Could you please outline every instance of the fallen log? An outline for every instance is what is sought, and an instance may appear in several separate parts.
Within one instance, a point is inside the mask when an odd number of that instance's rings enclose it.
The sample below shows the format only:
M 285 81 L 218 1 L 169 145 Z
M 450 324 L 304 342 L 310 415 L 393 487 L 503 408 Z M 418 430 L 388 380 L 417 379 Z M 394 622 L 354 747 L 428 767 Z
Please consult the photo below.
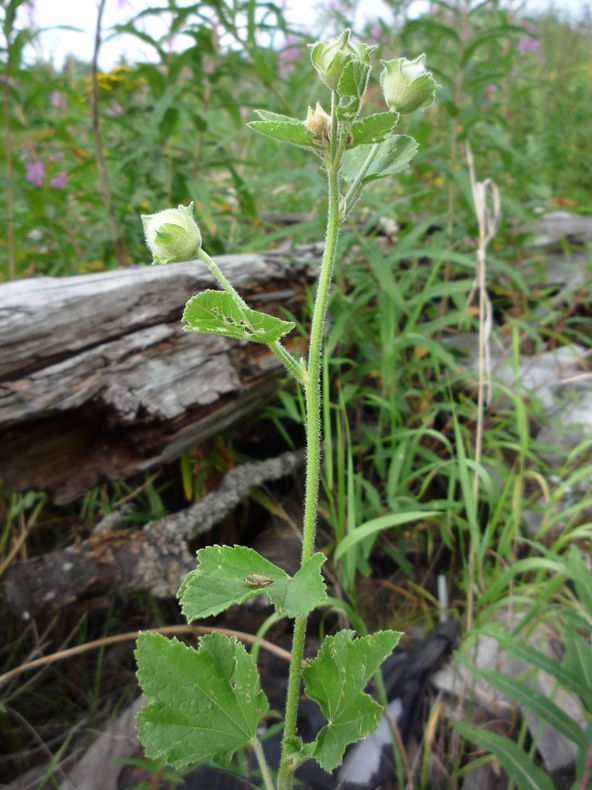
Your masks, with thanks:
M 21 620 L 27 621 L 39 615 L 75 602 L 106 597 L 110 599 L 114 593 L 148 590 L 158 597 L 173 597 L 186 573 L 195 567 L 195 560 L 187 546 L 187 542 L 205 533 L 232 511 L 244 496 L 263 483 L 291 475 L 304 463 L 304 450 L 286 452 L 275 458 L 244 464 L 229 471 L 218 487 L 189 508 L 148 523 L 141 529 L 103 529 L 86 540 L 56 551 L 11 565 L 6 571 L 3 587 L 4 598 L 9 611 Z
M 57 504 L 72 501 L 101 481 L 122 479 L 153 465 L 170 460 L 253 411 L 274 392 L 283 368 L 265 346 L 216 336 L 183 332 L 180 319 L 185 302 L 195 292 L 217 286 L 207 269 L 194 261 L 164 266 L 146 266 L 72 277 L 22 280 L 0 286 L 0 440 L 3 450 L 0 460 L 0 474 L 10 490 L 47 490 Z M 289 253 L 227 255 L 219 259 L 220 268 L 254 308 L 282 316 L 286 309 L 298 316 L 306 297 L 306 289 L 314 279 L 320 252 L 318 244 Z

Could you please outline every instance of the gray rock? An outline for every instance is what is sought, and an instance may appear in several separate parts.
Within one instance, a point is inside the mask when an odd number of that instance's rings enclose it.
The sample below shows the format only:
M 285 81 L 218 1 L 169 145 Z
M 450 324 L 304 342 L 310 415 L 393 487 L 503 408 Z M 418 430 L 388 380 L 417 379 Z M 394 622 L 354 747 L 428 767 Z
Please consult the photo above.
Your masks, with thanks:
M 592 216 L 582 216 L 560 211 L 548 213 L 542 216 L 537 223 L 534 231 L 535 235 L 530 246 L 546 246 L 553 244 L 562 239 L 569 239 L 581 241 L 592 241 Z

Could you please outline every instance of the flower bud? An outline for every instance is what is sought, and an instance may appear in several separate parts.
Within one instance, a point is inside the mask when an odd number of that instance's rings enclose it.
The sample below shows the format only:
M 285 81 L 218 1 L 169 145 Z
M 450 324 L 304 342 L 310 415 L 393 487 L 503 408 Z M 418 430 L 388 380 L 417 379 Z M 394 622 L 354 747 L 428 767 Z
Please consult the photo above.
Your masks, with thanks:
M 384 69 L 381 74 L 380 81 L 386 103 L 390 110 L 405 114 L 420 109 L 424 109 L 432 104 L 437 85 L 431 73 L 425 69 L 426 55 L 422 54 L 412 61 L 402 58 L 382 62 Z
M 200 230 L 193 216 L 193 202 L 188 206 L 179 205 L 178 209 L 167 209 L 155 214 L 141 216 L 144 228 L 146 243 L 153 255 L 153 262 L 157 264 L 189 260 L 194 257 L 201 248 L 202 240 Z
M 347 28 L 340 36 L 329 40 L 310 45 L 311 53 L 311 61 L 321 80 L 330 90 L 336 90 L 339 81 L 345 67 L 352 58 L 360 58 L 359 50 L 350 42 L 351 31 Z
M 305 127 L 315 135 L 315 141 L 328 142 L 330 138 L 331 122 L 331 117 L 324 110 L 318 101 L 314 110 L 309 105 L 308 110 L 307 117 L 304 123 Z

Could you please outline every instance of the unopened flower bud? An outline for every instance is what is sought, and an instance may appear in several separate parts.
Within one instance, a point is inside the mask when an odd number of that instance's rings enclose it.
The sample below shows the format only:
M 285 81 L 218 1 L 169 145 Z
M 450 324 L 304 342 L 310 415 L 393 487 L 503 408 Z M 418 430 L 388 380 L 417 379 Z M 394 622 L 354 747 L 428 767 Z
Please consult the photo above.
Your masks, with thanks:
M 358 50 L 350 41 L 351 30 L 347 29 L 338 37 L 311 45 L 311 61 L 321 80 L 330 90 L 336 90 L 340 78 L 347 63 L 353 58 L 359 58 L 360 54 Z
M 314 110 L 309 106 L 306 120 L 305 121 L 305 127 L 314 134 L 317 141 L 326 142 L 330 139 L 331 123 L 331 117 L 324 110 L 318 101 Z
M 405 114 L 430 106 L 434 99 L 435 90 L 438 86 L 430 72 L 426 70 L 425 63 L 426 55 L 422 54 L 412 61 L 402 58 L 382 62 L 384 68 L 381 74 L 380 81 L 386 103 L 390 110 Z
M 152 215 L 142 215 L 146 243 L 152 253 L 154 263 L 165 263 L 189 260 L 195 256 L 201 247 L 202 239 L 199 227 L 193 218 L 193 202 L 188 206 L 179 205 L 178 209 L 167 209 Z

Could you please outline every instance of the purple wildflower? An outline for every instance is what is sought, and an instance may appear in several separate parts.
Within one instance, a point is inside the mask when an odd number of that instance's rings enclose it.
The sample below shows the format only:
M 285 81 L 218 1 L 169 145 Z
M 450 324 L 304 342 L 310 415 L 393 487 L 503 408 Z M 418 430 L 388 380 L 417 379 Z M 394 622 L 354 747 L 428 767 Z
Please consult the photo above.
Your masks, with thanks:
M 105 115 L 109 117 L 114 118 L 118 117 L 123 114 L 124 111 L 122 106 L 118 101 L 114 101 L 105 109 Z
M 67 185 L 68 180 L 68 176 L 66 172 L 61 171 L 50 180 L 50 186 L 60 189 L 65 189 Z
M 65 112 L 67 107 L 66 99 L 60 91 L 54 90 L 51 94 L 50 100 L 51 106 L 55 109 Z
M 39 159 L 34 160 L 25 163 L 26 171 L 26 180 L 38 186 L 41 186 L 45 177 L 45 167 L 43 161 Z
M 300 53 L 300 44 L 299 37 L 294 34 L 289 33 L 286 37 L 284 46 L 281 51 L 281 57 L 288 59 L 292 59 L 298 57 Z
M 540 48 L 541 42 L 537 39 L 533 38 L 529 36 L 521 36 L 518 43 L 518 49 L 521 54 L 526 54 L 530 52 L 537 52 Z
M 497 91 L 497 86 L 494 84 L 488 84 L 485 90 L 487 98 L 491 98 Z
M 293 62 L 300 54 L 299 38 L 293 34 L 288 34 L 285 39 L 284 44 L 279 52 L 279 72 L 281 77 L 285 77 L 293 70 Z
M 165 48 L 170 55 L 173 51 L 175 43 L 179 36 L 175 33 L 167 38 L 165 42 Z

